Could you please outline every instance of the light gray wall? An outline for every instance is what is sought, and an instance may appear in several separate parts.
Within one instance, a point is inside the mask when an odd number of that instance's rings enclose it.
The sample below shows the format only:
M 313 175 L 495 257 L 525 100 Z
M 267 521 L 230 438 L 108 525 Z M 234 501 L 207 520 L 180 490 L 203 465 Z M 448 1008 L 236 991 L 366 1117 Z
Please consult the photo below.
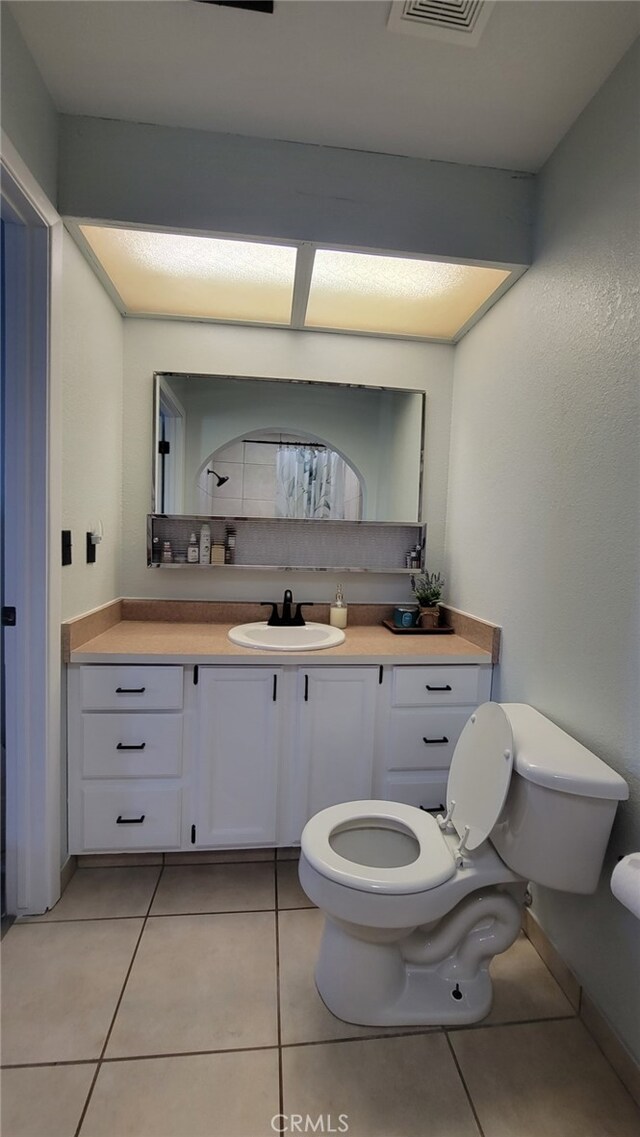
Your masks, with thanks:
M 534 176 L 507 171 L 318 146 L 76 116 L 61 116 L 60 169 L 60 211 L 68 216 L 354 246 L 529 265 L 530 261 Z
M 73 531 L 73 563 L 62 569 L 62 616 L 65 620 L 99 606 L 119 596 L 122 510 L 122 430 L 123 320 L 71 237 L 65 232 L 63 245 L 62 300 L 62 371 L 63 375 L 62 482 L 62 527 Z M 86 534 L 99 520 L 104 524 L 104 539 L 97 548 L 96 563 L 86 564 Z
M 1 121 L 3 129 L 54 206 L 57 200 L 57 171 L 58 117 L 54 104 L 29 52 L 7 2 L 0 5 L 1 37 Z
M 534 266 L 456 348 L 446 549 L 451 603 L 504 626 L 503 652 L 495 699 L 530 702 L 628 778 L 633 798 L 620 809 L 600 890 L 595 897 L 577 897 L 537 889 L 535 909 L 549 936 L 636 1058 L 640 1058 L 640 1013 L 637 979 L 640 950 L 640 924 L 611 896 L 608 883 L 616 855 L 640 849 L 639 609 L 638 586 L 640 497 L 639 493 L 638 192 L 639 179 L 637 118 L 640 51 L 635 45 L 553 154 L 541 177 L 539 232 Z
M 124 321 L 124 490 L 122 595 L 140 597 L 252 599 L 281 595 L 284 586 L 291 586 L 300 600 L 329 600 L 335 593 L 335 579 L 329 574 L 295 572 L 288 575 L 218 570 L 215 574 L 189 573 L 189 568 L 166 571 L 146 568 L 145 516 L 151 508 L 153 401 L 153 371 L 256 375 L 409 388 L 426 392 L 426 464 L 424 484 L 424 515 L 428 524 L 428 556 L 430 567 L 437 571 L 442 562 L 448 462 L 453 347 L 351 336 L 229 326 L 183 321 L 128 319 Z M 353 574 L 343 581 L 348 600 L 408 600 L 411 594 L 406 576 Z

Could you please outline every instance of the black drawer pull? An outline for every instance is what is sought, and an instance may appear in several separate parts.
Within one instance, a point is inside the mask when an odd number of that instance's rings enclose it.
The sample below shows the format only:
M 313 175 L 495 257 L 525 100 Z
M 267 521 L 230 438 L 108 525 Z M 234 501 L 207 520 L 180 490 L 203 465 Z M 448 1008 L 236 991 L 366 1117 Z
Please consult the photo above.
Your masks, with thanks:
M 119 751 L 140 751 L 144 750 L 146 746 L 145 742 L 137 745 L 133 745 L 118 743 L 116 749 Z
M 116 823 L 120 825 L 121 824 L 143 824 L 146 815 L 142 814 L 139 818 L 123 818 L 121 814 L 117 818 Z
M 144 686 L 139 688 L 131 688 L 129 689 L 120 687 L 116 688 L 116 693 L 133 694 L 144 693 L 146 689 Z
M 440 686 L 432 686 L 426 683 L 426 690 L 430 692 L 450 691 L 452 690 L 451 686 L 447 684 Z
M 423 742 L 428 745 L 435 744 L 445 744 L 449 742 L 449 740 L 445 735 L 440 738 L 431 738 L 423 737 Z

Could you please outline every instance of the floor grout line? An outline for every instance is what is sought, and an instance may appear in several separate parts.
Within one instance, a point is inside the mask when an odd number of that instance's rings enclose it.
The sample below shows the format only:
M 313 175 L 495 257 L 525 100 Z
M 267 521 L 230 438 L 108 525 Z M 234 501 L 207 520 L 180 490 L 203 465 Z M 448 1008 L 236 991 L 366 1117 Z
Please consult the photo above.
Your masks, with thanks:
M 97 1062 L 99 1058 L 95 1057 L 94 1058 L 84 1059 L 55 1060 L 27 1063 L 9 1063 L 0 1065 L 0 1070 L 25 1069 L 47 1067 L 69 1066 L 82 1065 L 91 1065 Z
M 159 919 L 181 916 L 228 915 L 236 915 L 277 911 L 274 907 L 263 907 L 265 908 L 229 909 L 220 909 L 201 911 L 184 911 L 151 913 L 140 912 L 128 915 L 116 916 L 72 917 L 45 920 L 37 917 L 30 918 L 26 917 L 15 922 L 15 926 L 45 926 L 53 924 L 64 924 L 136 919 L 144 918 Z M 309 911 L 318 910 L 313 906 L 303 906 L 277 909 L 282 912 L 299 911 Z
M 161 1059 L 186 1058 L 201 1056 L 215 1056 L 229 1054 L 255 1053 L 265 1051 L 274 1051 L 278 1050 L 277 1044 L 265 1045 L 263 1045 L 217 1049 L 191 1050 L 187 1051 L 165 1052 L 149 1054 L 120 1055 L 102 1059 L 102 1065 L 138 1061 L 152 1061 Z
M 481 1021 L 476 1023 L 464 1024 L 457 1026 L 448 1023 L 445 1029 L 454 1033 L 466 1031 L 483 1030 L 491 1030 L 504 1027 L 516 1027 L 520 1026 L 554 1022 L 571 1021 L 578 1018 L 576 1013 L 568 1014 L 543 1016 L 531 1019 L 523 1019 L 505 1020 L 500 1022 L 488 1023 Z
M 239 1047 L 226 1047 L 189 1051 L 177 1051 L 153 1053 L 136 1053 L 130 1055 L 29 1063 L 10 1063 L 1 1065 L 0 1069 L 9 1069 L 102 1063 L 144 1060 L 173 1057 L 185 1057 L 210 1054 L 211 1055 L 282 1049 L 294 1049 L 314 1046 L 337 1045 L 344 1043 L 389 1040 L 401 1038 L 453 1033 L 459 1033 L 470 1029 L 487 1030 L 503 1027 L 534 1025 L 541 1023 L 569 1021 L 574 1016 L 565 1016 L 490 1024 L 477 1024 L 465 1027 L 444 1027 L 436 1025 L 404 1029 L 400 1027 L 392 1033 L 376 1033 L 369 1035 L 357 1035 L 338 1038 L 324 1038 L 287 1043 L 279 1040 L 276 1044 Z
M 274 870 L 275 914 L 275 941 L 276 963 L 276 1001 L 278 1056 L 278 1086 L 279 1104 L 278 1108 L 280 1119 L 284 1114 L 283 1061 L 282 1036 L 281 988 L 280 977 L 280 956 L 279 933 L 279 903 L 278 872 L 276 866 Z
M 316 1046 L 334 1045 L 344 1043 L 376 1041 L 410 1037 L 422 1037 L 426 1035 L 442 1033 L 443 1028 L 436 1026 L 426 1026 L 422 1028 L 414 1028 L 404 1029 L 400 1027 L 392 1033 L 387 1033 L 349 1036 L 337 1038 L 329 1038 L 287 1043 L 282 1043 L 282 1049 L 292 1049 Z
M 484 1131 L 482 1126 L 471 1095 L 455 1052 L 447 1031 L 445 1029 L 444 1036 L 447 1044 L 458 1074 L 479 1132 L 480 1137 L 484 1137 Z
M 129 977 L 133 968 L 144 931 L 149 917 L 149 913 L 157 892 L 164 869 L 161 865 L 156 882 L 142 925 L 124 980 L 106 1036 L 80 1117 L 73 1137 L 79 1137 L 93 1093 L 115 1022 L 122 1002 Z
M 279 864 L 295 861 L 299 858 L 281 858 L 276 860 L 272 857 L 266 858 L 262 857 L 252 860 L 243 859 L 233 860 L 196 860 L 177 863 L 159 859 L 156 863 L 144 862 L 137 864 L 123 864 L 77 865 L 76 872 L 113 869 L 163 868 L 161 867 L 174 868 L 207 867 L 222 867 L 229 864 L 245 864 L 249 865 L 262 864 Z

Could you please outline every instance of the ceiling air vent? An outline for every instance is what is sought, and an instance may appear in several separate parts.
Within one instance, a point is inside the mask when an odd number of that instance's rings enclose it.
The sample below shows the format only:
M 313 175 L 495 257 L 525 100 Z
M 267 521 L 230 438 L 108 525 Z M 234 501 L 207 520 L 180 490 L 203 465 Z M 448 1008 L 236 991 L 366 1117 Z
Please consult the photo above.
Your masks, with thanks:
M 387 26 L 390 31 L 424 37 L 470 47 L 477 45 L 491 14 L 496 0 L 393 0 Z

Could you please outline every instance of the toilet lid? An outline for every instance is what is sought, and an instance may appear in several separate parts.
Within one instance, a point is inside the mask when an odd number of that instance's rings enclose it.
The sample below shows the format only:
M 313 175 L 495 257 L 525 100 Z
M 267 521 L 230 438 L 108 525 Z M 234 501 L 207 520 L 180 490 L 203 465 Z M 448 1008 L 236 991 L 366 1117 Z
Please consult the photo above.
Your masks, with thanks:
M 499 703 L 489 702 L 480 706 L 469 719 L 460 736 L 453 755 L 447 787 L 447 807 L 450 812 L 453 806 L 451 820 L 458 835 L 462 838 L 469 829 L 465 847 L 474 850 L 486 840 L 498 819 L 507 796 L 513 764 L 513 739 L 510 721 Z

